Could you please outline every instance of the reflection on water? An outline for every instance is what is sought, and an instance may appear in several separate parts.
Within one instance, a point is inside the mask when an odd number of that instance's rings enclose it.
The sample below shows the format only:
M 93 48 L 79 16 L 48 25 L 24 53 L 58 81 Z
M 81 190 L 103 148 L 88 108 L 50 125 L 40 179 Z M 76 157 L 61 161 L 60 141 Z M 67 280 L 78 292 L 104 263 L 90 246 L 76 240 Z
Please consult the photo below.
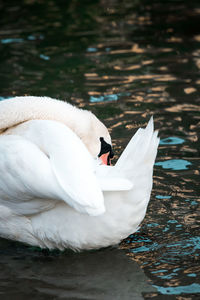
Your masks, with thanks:
M 191 165 L 191 162 L 187 161 L 188 160 L 178 159 L 172 159 L 170 160 L 166 160 L 162 162 L 158 162 L 154 164 L 157 166 L 163 166 L 161 167 L 165 169 L 180 170 L 185 170 L 189 168 L 187 166 Z
M 70 101 L 80 107 L 90 109 L 100 117 L 110 129 L 117 158 L 135 130 L 146 123 L 152 114 L 160 132 L 161 140 L 154 175 L 154 186 L 150 203 L 146 217 L 139 231 L 122 243 L 121 248 L 126 248 L 129 252 L 129 257 L 137 261 L 151 280 L 156 292 L 143 293 L 144 298 L 160 299 L 161 295 L 180 295 L 186 297 L 200 296 L 199 238 L 200 212 L 199 183 L 199 151 L 200 147 L 199 140 L 200 114 L 199 98 L 200 84 L 199 74 L 200 64 L 199 1 L 193 1 L 133 0 L 57 1 L 53 0 L 49 2 L 29 0 L 15 1 L 9 0 L 1 4 L 0 49 L 0 100 L 15 95 L 45 95 Z M 26 264 L 20 259 L 13 260 L 11 252 L 5 258 L 9 266 L 16 262 L 29 283 L 33 280 L 38 280 L 35 273 L 31 275 L 26 272 Z M 13 291 L 19 283 L 19 279 L 15 281 L 9 279 L 12 274 L 6 273 L 9 287 Z M 68 257 L 61 255 L 57 260 L 67 267 Z M 40 289 L 51 290 L 50 282 L 44 284 L 38 283 Z M 118 265 L 107 252 L 103 252 L 106 260 L 107 254 L 113 265 Z M 70 279 L 74 290 L 75 285 L 77 273 Z M 25 261 L 27 261 L 28 251 L 21 248 Z M 66 297 L 62 289 L 57 288 L 60 297 Z M 50 268 L 43 257 L 42 268 Z M 55 257 L 52 269 L 57 270 Z M 61 272 L 58 280 L 62 280 Z M 29 271 L 33 272 L 31 266 Z M 91 253 L 85 255 L 89 257 Z M 19 293 L 23 293 L 22 288 Z
M 1 299 L 100 299 L 134 299 L 143 300 L 142 293 L 152 292 L 156 289 L 149 285 L 143 272 L 136 263 L 130 260 L 121 250 L 112 248 L 98 251 L 80 253 L 66 252 L 62 253 L 58 251 L 51 252 L 35 250 L 30 247 L 26 247 L 19 244 L 5 241 L 2 240 L 0 254 L 1 279 L 0 283 Z
M 180 144 L 184 143 L 184 139 L 175 137 L 167 137 L 169 138 L 165 138 L 160 140 L 160 145 L 173 145 Z

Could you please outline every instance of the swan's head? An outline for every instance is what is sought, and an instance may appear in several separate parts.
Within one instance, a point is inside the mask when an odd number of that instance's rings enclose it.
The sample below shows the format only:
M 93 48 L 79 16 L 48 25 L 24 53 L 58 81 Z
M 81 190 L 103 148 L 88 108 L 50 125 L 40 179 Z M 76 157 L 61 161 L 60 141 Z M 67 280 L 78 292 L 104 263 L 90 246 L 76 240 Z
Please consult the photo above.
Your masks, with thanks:
M 103 164 L 107 164 L 108 165 L 110 164 L 110 160 L 113 158 L 114 154 L 112 148 L 112 144 L 110 135 L 107 128 L 106 127 L 94 114 L 88 111 L 84 111 L 87 116 L 87 123 L 85 128 L 82 128 L 82 132 L 79 135 L 89 151 L 94 158 L 95 158 L 99 157 L 101 160 Z

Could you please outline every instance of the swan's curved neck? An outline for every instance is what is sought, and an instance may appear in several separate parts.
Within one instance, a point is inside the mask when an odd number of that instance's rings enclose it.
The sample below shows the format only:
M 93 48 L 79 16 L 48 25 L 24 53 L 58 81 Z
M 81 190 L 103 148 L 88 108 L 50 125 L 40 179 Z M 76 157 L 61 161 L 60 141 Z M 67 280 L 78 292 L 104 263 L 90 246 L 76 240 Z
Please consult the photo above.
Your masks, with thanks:
M 50 98 L 46 97 L 41 97 L 27 96 L 25 97 L 17 97 L 7 100 L 0 102 L 0 133 L 8 129 L 26 121 L 39 119 L 42 120 L 54 120 L 63 123 L 69 127 L 81 137 L 90 125 L 88 116 L 92 114 L 85 110 L 78 109 L 74 106 L 65 102 Z

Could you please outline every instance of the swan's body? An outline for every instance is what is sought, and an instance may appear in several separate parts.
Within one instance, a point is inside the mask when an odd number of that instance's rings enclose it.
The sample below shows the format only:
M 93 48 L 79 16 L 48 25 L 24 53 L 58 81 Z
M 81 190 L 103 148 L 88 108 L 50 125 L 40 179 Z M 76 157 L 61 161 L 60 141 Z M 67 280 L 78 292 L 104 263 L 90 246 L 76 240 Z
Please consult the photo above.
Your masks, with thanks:
M 0 236 L 7 238 L 24 242 L 36 246 L 61 249 L 70 248 L 79 250 L 84 249 L 94 249 L 119 243 L 124 238 L 136 231 L 145 215 L 151 192 L 153 166 L 157 151 L 158 143 L 157 133 L 153 131 L 153 120 L 150 121 L 146 129 L 139 129 L 127 146 L 115 166 L 111 167 L 99 165 L 98 160 L 94 160 L 83 143 L 72 130 L 65 125 L 55 121 L 47 120 L 32 120 L 12 128 L 12 132 L 0 136 Z

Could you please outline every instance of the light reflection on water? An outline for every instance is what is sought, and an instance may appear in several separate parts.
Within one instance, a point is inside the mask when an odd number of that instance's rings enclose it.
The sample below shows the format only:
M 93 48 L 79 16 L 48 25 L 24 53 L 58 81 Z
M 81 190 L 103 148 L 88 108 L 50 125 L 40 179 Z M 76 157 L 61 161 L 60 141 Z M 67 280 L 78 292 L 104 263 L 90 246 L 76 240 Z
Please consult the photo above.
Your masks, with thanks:
M 163 169 L 181 170 L 185 170 L 189 168 L 187 167 L 192 164 L 189 161 L 181 159 L 170 159 L 172 160 L 168 160 L 161 162 L 156 162 L 155 165 L 158 166 L 162 166 Z
M 1 21 L 0 35 L 1 47 L 0 92 L 1 100 L 17 95 L 44 95 L 62 99 L 91 110 L 104 121 L 111 131 L 116 157 L 120 154 L 136 129 L 146 124 L 151 115 L 154 115 L 155 127 L 159 129 L 161 140 L 154 175 L 154 185 L 151 199 L 146 217 L 139 231 L 127 239 L 120 247 L 129 250 L 129 256 L 139 263 L 156 288 L 158 293 L 171 295 L 200 293 L 199 242 L 200 209 L 199 186 L 199 138 L 200 116 L 199 96 L 200 84 L 199 76 L 200 62 L 200 35 L 198 31 L 200 9 L 198 2 L 178 1 L 130 1 L 89 1 L 85 3 L 73 0 L 65 2 L 52 0 L 48 5 L 45 1 L 24 1 L 20 3 L 9 0 L 2 7 L 3 11 Z M 156 293 L 151 293 L 148 297 L 159 299 Z M 22 18 L 21 14 L 27 17 Z
M 185 140 L 181 138 L 175 137 L 167 137 L 169 138 L 161 139 L 160 141 L 160 145 L 175 145 L 184 143 Z

